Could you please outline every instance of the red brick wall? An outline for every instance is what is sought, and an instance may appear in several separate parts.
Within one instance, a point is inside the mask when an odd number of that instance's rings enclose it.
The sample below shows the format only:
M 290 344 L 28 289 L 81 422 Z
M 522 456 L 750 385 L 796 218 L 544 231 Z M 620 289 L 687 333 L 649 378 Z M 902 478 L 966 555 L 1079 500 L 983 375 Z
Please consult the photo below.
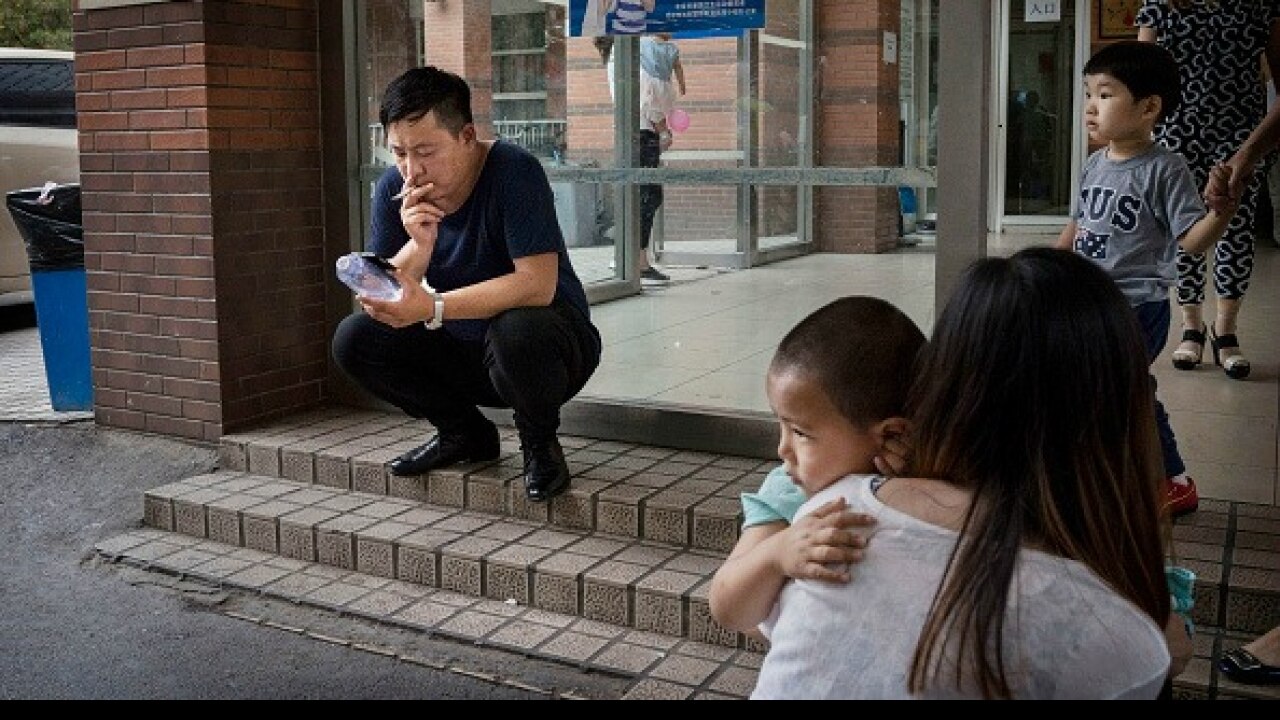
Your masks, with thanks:
M 419 48 L 415 47 L 415 32 L 407 3 L 403 0 L 366 0 L 366 47 L 369 55 L 367 68 L 369 87 L 377 90 L 367 94 L 365 102 L 365 116 L 369 124 L 377 124 L 383 89 L 403 72 L 417 63 Z
M 447 2 L 426 2 L 424 9 L 426 63 L 455 73 L 463 77 L 471 87 L 473 115 L 482 137 L 492 137 L 491 119 L 492 113 L 492 70 L 491 66 L 492 38 L 491 0 L 451 0 Z
M 74 13 L 85 246 L 97 423 L 211 441 L 237 426 L 298 411 L 321 401 L 328 337 L 323 302 L 328 271 L 323 255 L 315 0 L 210 0 L 160 3 Z
M 899 0 L 818 0 L 817 7 L 818 61 L 816 70 L 818 87 L 816 140 L 819 150 L 818 165 L 828 167 L 897 166 L 899 149 L 898 63 L 885 63 L 882 52 L 883 32 L 899 32 L 900 8 Z M 883 252 L 896 246 L 898 222 L 897 192 L 895 187 L 819 188 L 815 200 L 815 229 L 819 251 L 851 253 Z

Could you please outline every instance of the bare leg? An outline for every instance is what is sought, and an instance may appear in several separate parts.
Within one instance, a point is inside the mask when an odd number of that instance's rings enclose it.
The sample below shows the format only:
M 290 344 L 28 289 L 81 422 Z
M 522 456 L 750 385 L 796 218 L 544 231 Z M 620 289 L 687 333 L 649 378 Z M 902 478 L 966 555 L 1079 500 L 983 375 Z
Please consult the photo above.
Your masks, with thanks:
M 1261 636 L 1243 646 L 1247 650 L 1265 665 L 1280 666 L 1280 624 Z
M 1215 325 L 1216 332 L 1220 335 L 1235 334 L 1237 329 L 1238 318 L 1242 303 L 1242 299 L 1230 299 L 1218 298 L 1217 303 L 1217 309 Z M 1228 354 L 1224 352 L 1223 357 L 1224 361 Z M 1238 354 L 1237 350 L 1230 354 Z
M 1218 346 L 1218 354 L 1217 359 L 1228 375 L 1236 379 L 1242 379 L 1249 374 L 1249 364 L 1241 349 L 1232 338 L 1236 334 L 1238 320 L 1242 299 L 1230 299 L 1218 298 L 1217 311 L 1213 330 L 1217 338 L 1227 338 L 1227 343 L 1215 342 Z
M 1178 369 L 1190 370 L 1199 365 L 1202 360 L 1205 340 L 1204 334 L 1204 324 L 1202 314 L 1202 305 L 1182 305 L 1183 329 L 1183 338 L 1175 348 L 1172 354 L 1173 363 Z M 1194 337 L 1188 337 L 1188 332 L 1192 333 Z

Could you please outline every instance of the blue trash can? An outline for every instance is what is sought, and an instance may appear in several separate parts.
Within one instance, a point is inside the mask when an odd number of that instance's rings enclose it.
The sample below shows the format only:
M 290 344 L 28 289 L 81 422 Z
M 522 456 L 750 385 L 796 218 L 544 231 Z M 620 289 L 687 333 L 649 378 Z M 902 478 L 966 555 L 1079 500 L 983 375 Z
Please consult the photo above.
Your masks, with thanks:
M 917 200 L 915 190 L 909 187 L 901 186 L 898 189 L 901 219 L 902 231 L 905 234 L 915 233 L 917 226 Z
M 6 204 L 25 243 L 29 260 L 37 322 L 52 407 L 58 411 L 93 410 L 93 395 L 80 196 L 80 186 L 76 184 L 58 185 L 51 184 L 41 188 L 10 191 L 6 197 Z

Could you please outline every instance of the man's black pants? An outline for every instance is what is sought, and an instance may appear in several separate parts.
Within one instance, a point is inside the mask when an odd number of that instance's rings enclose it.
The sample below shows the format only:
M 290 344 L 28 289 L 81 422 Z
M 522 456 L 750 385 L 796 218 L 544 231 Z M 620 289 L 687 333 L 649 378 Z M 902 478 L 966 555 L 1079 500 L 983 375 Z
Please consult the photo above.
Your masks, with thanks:
M 523 443 L 542 443 L 554 438 L 559 427 L 561 407 L 583 387 L 598 365 L 600 342 L 597 330 L 583 314 L 564 301 L 550 306 L 509 310 L 493 318 L 483 341 L 468 342 L 455 339 L 446 329 L 428 330 L 419 323 L 399 330 L 380 323 L 360 311 L 343 319 L 333 337 L 332 352 L 337 365 L 367 391 L 416 418 L 426 418 L 440 433 L 473 435 L 492 426 L 477 407 L 511 408 Z

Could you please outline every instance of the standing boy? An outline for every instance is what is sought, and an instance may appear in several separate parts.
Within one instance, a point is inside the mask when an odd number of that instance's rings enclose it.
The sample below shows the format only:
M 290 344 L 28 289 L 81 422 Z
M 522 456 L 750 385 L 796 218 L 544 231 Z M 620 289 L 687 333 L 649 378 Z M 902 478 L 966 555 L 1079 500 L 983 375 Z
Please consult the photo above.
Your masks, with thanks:
M 1159 45 L 1134 40 L 1113 42 L 1099 50 L 1084 67 L 1084 123 L 1091 141 L 1106 145 L 1089 156 L 1083 169 L 1077 211 L 1058 238 L 1057 247 L 1071 249 L 1097 263 L 1113 278 L 1129 301 L 1146 340 L 1148 361 L 1154 361 L 1166 344 L 1171 318 L 1169 291 L 1176 281 L 1176 256 L 1179 245 L 1188 255 L 1201 253 L 1221 237 L 1230 219 L 1230 213 L 1207 212 L 1185 159 L 1153 141 L 1155 124 L 1178 107 L 1180 95 L 1178 67 L 1171 54 Z M 1174 516 L 1194 511 L 1199 506 L 1195 483 L 1187 474 L 1167 414 L 1155 394 L 1155 376 L 1151 380 L 1160 443 L 1168 485 L 1167 507 Z

